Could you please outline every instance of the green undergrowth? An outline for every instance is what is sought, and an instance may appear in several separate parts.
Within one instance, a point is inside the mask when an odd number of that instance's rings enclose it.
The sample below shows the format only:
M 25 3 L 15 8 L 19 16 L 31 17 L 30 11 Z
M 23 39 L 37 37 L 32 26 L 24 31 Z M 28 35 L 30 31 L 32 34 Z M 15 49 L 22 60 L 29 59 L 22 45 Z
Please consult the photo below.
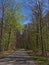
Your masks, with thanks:
M 49 65 L 49 59 L 45 57 L 39 56 L 32 56 L 32 58 L 37 64 L 38 65 Z

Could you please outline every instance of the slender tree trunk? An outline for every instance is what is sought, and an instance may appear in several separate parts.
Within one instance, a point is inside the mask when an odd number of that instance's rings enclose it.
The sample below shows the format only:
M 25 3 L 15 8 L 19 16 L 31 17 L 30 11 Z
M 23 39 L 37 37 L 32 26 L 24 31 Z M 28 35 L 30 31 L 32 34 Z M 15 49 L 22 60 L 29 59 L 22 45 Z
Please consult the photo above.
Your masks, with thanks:
M 11 34 L 11 29 L 10 27 L 9 31 L 8 35 L 9 33 L 8 39 L 7 50 L 9 49 L 10 40 Z
M 2 15 L 1 26 L 0 37 L 0 51 L 4 50 L 3 49 L 2 46 L 2 42 L 3 30 L 3 25 L 4 15 L 4 11 L 3 0 L 1 1 L 2 7 Z
M 39 40 L 38 36 L 39 32 L 38 24 L 37 22 L 36 28 L 37 32 L 36 30 L 36 49 L 38 49 L 38 38 Z
M 3 18 L 1 22 L 1 27 L 0 38 L 0 51 L 2 51 L 2 42 L 3 30 Z
M 43 21 L 42 18 L 40 17 L 40 40 L 41 40 L 40 42 L 41 42 L 41 50 L 42 50 L 42 56 L 46 56 L 46 50 L 45 50 L 45 45 L 43 41 L 43 33 L 42 33 L 42 26 L 44 25 L 42 23 Z M 40 15 L 41 16 L 41 15 Z

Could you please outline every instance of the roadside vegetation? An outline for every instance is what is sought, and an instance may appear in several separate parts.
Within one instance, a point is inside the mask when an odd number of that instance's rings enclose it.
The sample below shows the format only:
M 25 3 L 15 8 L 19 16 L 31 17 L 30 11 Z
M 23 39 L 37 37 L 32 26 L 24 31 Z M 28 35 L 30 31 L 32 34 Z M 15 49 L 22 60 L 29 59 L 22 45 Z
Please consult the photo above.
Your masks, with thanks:
M 45 57 L 39 56 L 34 56 L 32 57 L 33 59 L 37 64 L 38 65 L 49 65 L 49 59 Z

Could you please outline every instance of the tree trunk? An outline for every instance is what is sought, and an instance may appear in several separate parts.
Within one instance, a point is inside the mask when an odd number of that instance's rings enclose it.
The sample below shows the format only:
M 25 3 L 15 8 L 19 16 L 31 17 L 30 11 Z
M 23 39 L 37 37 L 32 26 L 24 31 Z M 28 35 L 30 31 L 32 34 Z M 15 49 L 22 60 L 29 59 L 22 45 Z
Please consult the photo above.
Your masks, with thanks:
M 2 42 L 3 30 L 3 25 L 4 15 L 4 11 L 3 0 L 1 1 L 2 7 L 2 18 L 1 25 L 0 36 L 0 51 L 4 50 L 3 49 L 2 46 Z
M 9 30 L 8 42 L 7 47 L 7 51 L 9 48 L 10 41 L 11 33 L 11 27 Z
M 43 21 L 40 14 L 40 38 L 41 42 L 40 40 L 41 44 L 42 56 L 45 56 L 46 54 L 45 45 L 43 41 L 43 37 L 42 28 L 43 24 L 42 23 Z

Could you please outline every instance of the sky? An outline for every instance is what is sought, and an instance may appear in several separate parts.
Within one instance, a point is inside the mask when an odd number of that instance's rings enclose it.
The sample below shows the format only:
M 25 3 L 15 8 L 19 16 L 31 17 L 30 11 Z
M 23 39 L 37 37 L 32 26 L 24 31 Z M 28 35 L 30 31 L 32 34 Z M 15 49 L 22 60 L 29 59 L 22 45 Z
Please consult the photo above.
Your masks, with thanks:
M 29 7 L 29 4 L 31 7 L 31 3 L 30 5 L 27 0 L 15 0 L 18 1 L 18 2 L 23 4 L 26 5 L 25 7 L 24 5 L 21 11 L 22 14 L 26 15 L 26 18 L 22 21 L 22 25 L 23 24 L 31 23 L 31 14 L 32 14 L 31 10 L 26 7 L 27 6 Z M 48 9 L 48 0 L 40 0 L 44 2 L 44 6 L 45 6 L 43 9 L 43 15 L 46 15 L 46 13 Z M 33 1 L 32 4 L 33 2 L 32 7 L 34 5 L 35 1 L 36 0 L 32 0 Z M 1 14 L 1 10 L 0 13 Z M 25 2 L 26 1 L 28 2 Z M 1 5 L 1 2 L 0 3 Z M 18 3 L 18 5 L 19 5 L 19 4 Z M 1 15 L 0 16 L 1 18 Z M 1 0 L 0 0 L 0 1 L 1 1 Z M 30 0 L 30 1 L 31 1 L 31 0 Z
M 23 21 L 23 24 L 26 24 L 31 22 L 31 13 L 32 15 L 31 10 L 26 7 L 25 6 L 22 10 L 22 13 L 26 15 L 27 18 Z M 45 16 L 48 9 L 48 0 L 40 0 L 44 2 L 44 6 L 46 7 L 43 7 L 43 15 Z M 23 3 L 21 2 L 26 3 L 24 4 L 29 6 L 29 3 L 23 2 L 28 0 L 17 0 L 18 2 Z M 33 0 L 33 5 L 34 3 L 34 1 L 36 0 Z M 31 4 L 30 3 L 30 5 L 31 5 Z

